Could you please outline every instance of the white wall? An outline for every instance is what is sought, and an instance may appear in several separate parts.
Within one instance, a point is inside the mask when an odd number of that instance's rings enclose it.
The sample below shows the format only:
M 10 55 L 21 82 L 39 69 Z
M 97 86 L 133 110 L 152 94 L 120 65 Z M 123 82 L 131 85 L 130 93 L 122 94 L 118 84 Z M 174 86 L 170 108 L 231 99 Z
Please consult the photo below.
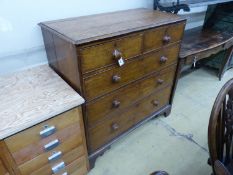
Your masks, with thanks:
M 0 74 L 11 72 L 46 63 L 47 61 L 40 28 L 37 24 L 42 21 L 52 20 L 57 19 L 94 14 L 113 11 L 121 10 L 144 7 L 149 8 L 153 8 L 153 0 L 103 0 L 99 1 L 95 0 L 42 0 L 38 1 L 26 0 L 11 1 L 7 0 L 1 0 L 0 3 Z M 196 18 L 190 18 L 191 20 L 189 26 L 200 25 L 203 17 L 202 8 L 201 13 L 197 13 Z

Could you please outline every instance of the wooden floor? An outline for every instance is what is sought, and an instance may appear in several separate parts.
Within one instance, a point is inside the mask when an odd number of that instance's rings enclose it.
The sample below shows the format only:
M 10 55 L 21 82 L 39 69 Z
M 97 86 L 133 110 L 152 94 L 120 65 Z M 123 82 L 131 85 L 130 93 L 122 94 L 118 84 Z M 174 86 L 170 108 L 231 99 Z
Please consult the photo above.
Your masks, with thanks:
M 233 69 L 229 70 L 224 76 L 222 81 L 219 81 L 214 71 L 207 69 L 200 69 L 181 78 L 178 84 L 177 91 L 175 96 L 173 109 L 171 115 L 167 118 L 161 117 L 151 121 L 136 130 L 126 137 L 123 138 L 101 157 L 96 161 L 96 167 L 88 175 L 120 175 L 146 175 L 156 170 L 165 170 L 172 175 L 180 175 L 184 174 L 195 175 L 208 175 L 211 173 L 211 169 L 207 164 L 208 155 L 207 132 L 208 123 L 211 109 L 218 92 L 225 82 L 231 78 L 233 78 Z

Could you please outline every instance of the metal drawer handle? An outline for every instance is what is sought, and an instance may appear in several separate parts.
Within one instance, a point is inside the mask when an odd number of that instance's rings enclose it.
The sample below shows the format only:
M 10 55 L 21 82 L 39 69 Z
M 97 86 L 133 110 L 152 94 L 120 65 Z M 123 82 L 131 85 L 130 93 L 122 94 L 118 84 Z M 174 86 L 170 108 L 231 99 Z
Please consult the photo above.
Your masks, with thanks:
M 60 144 L 59 140 L 57 139 L 53 141 L 52 141 L 45 145 L 44 144 L 44 149 L 47 151 L 51 150 Z
M 45 137 L 47 137 L 53 134 L 53 132 L 54 134 L 56 130 L 55 126 L 51 126 L 45 125 L 44 127 L 45 129 L 41 131 L 40 132 L 40 136 L 44 138 Z
M 59 160 L 57 159 L 61 158 L 62 152 L 60 151 L 56 152 L 52 152 L 54 153 L 49 157 L 48 158 L 49 163 L 50 162 L 55 160 Z
M 56 165 L 52 167 L 52 172 L 55 174 L 59 172 L 60 171 L 65 168 L 65 163 L 63 162 L 61 162 Z

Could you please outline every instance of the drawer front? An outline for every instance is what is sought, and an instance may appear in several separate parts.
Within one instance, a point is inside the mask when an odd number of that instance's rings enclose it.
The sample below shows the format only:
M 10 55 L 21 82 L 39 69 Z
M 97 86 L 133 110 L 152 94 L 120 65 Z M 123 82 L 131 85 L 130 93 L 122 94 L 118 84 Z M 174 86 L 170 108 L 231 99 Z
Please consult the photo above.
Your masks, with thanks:
M 73 150 L 66 154 L 60 159 L 57 161 L 46 165 L 40 168 L 39 168 L 32 172 L 30 172 L 26 175 L 43 175 L 60 174 L 65 174 L 63 173 L 71 174 L 76 171 L 85 169 L 84 170 L 87 172 L 86 158 L 85 157 L 84 152 L 80 152 L 80 150 L 76 149 Z M 76 166 L 73 165 L 75 164 Z M 22 174 L 25 175 L 27 174 Z
M 4 165 L 2 160 L 0 158 L 0 175 L 9 175 L 9 172 L 7 171 L 5 166 Z
M 54 126 L 55 128 L 55 132 L 53 133 L 57 133 L 71 125 L 76 122 L 79 122 L 80 119 L 79 118 L 77 115 L 78 110 L 77 109 L 73 109 L 75 110 L 72 110 L 57 116 L 53 118 L 39 124 L 26 130 L 19 133 L 6 139 L 5 140 L 6 143 L 11 153 L 12 152 L 13 153 L 23 149 L 24 148 L 35 143 L 37 143 L 44 139 L 46 139 L 48 138 L 40 136 L 40 132 L 45 130 L 47 126 L 49 127 Z M 52 132 L 51 131 L 51 136 L 53 136 Z
M 150 73 L 162 70 L 164 68 L 177 62 L 177 58 L 180 46 L 176 44 L 168 47 L 156 52 L 151 53 L 127 63 L 122 67 L 115 67 L 104 72 L 85 78 L 84 81 L 85 88 L 84 90 L 85 96 L 88 101 L 92 99 L 110 92 L 129 83 L 141 78 Z
M 123 109 L 127 107 L 136 101 L 143 97 L 148 95 L 157 89 L 161 88 L 169 84 L 172 84 L 175 74 L 176 69 L 176 65 L 172 65 L 167 68 L 144 79 L 135 82 L 129 85 L 111 93 L 97 100 L 91 102 L 86 105 L 86 115 L 88 122 L 88 127 L 91 127 L 100 121 L 101 121 L 108 115 Z
M 144 52 L 150 51 L 164 46 L 181 40 L 182 39 L 185 25 L 185 23 L 176 23 L 178 24 L 174 24 L 146 31 L 144 34 Z
M 57 162 L 57 160 L 61 160 L 65 157 L 63 156 L 66 155 L 71 151 L 69 150 L 75 150 L 81 155 L 85 154 L 84 153 L 84 148 L 81 144 L 82 142 L 81 137 L 73 136 L 73 137 L 66 139 L 68 140 L 64 143 L 55 148 L 55 149 L 48 152 L 43 153 L 33 159 L 30 160 L 20 165 L 19 168 L 22 174 L 25 175 L 35 171 L 43 167 L 45 167 L 54 162 Z M 50 160 L 52 159 L 48 160 L 54 155 L 57 155 L 54 159 Z M 51 169 L 52 168 L 48 169 L 51 170 Z M 61 154 L 56 154 L 59 153 Z
M 136 35 L 134 34 L 120 39 L 93 46 L 88 47 L 78 50 L 78 51 L 80 55 L 82 70 L 85 73 L 95 69 L 103 67 L 107 65 L 116 64 L 120 56 L 121 56 L 126 60 L 141 54 L 142 52 L 142 34 L 138 34 Z
M 14 159 L 19 168 L 22 175 L 35 174 L 52 174 L 53 169 L 51 168 L 55 166 L 55 170 L 61 168 L 59 164 L 64 160 L 66 166 L 67 165 L 81 156 L 87 156 L 86 153 L 85 139 L 84 135 L 83 124 L 80 108 L 76 108 L 46 121 L 31 128 L 21 132 L 15 135 L 5 139 L 6 144 Z M 56 130 L 51 132 L 51 128 L 55 128 Z
M 112 116 L 109 118 L 105 120 L 100 124 L 93 128 L 89 129 L 88 128 L 89 142 L 89 152 L 93 152 L 119 135 L 126 131 L 137 123 L 161 108 L 169 103 L 170 96 L 171 92 L 171 86 L 168 86 L 163 90 L 153 93 L 147 97 L 146 97 L 130 107 L 128 109 L 117 112 Z

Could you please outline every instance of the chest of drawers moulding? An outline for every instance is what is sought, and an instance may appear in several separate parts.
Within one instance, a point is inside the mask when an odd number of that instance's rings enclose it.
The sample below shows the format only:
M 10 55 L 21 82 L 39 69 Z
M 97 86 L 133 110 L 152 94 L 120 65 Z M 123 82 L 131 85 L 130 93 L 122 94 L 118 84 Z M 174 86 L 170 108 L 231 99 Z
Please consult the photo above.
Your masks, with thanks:
M 135 9 L 95 15 L 52 21 L 40 23 L 49 64 L 60 76 L 85 98 L 86 102 L 82 107 L 86 133 L 89 158 L 92 164 L 98 156 L 111 146 L 111 144 L 146 121 L 158 115 L 162 114 L 169 115 L 176 86 L 179 66 L 178 63 L 178 55 L 180 48 L 180 44 L 183 34 L 186 20 L 176 15 L 166 13 L 147 9 Z M 123 60 L 124 62 L 121 67 L 118 62 Z M 140 105 L 142 110 L 137 111 Z

